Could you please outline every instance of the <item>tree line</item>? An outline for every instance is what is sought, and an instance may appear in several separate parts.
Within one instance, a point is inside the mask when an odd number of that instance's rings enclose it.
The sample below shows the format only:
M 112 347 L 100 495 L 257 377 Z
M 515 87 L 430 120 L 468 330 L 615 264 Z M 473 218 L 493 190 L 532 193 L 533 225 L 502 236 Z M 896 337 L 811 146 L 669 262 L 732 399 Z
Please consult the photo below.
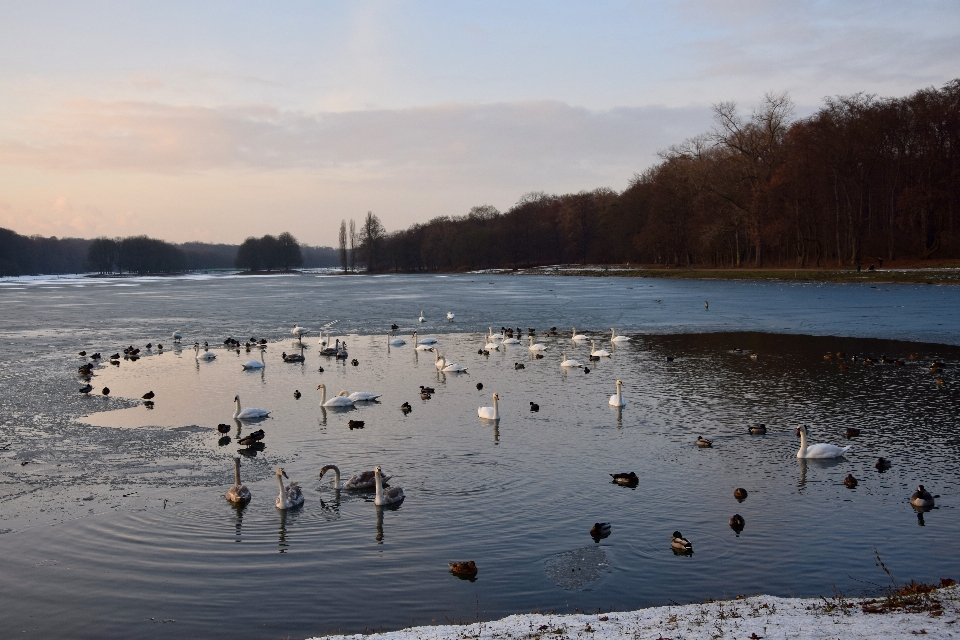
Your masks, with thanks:
M 714 129 L 660 152 L 659 162 L 634 178 L 623 193 L 604 188 L 564 195 L 529 192 L 504 214 L 489 205 L 474 207 L 466 216 L 441 216 L 394 233 L 372 232 L 358 239 L 359 251 L 372 271 L 462 270 L 499 267 L 516 268 L 559 263 L 626 263 L 682 266 L 751 267 L 850 267 L 881 259 L 960 258 L 960 79 L 939 88 L 923 89 L 905 98 L 880 98 L 862 93 L 827 99 L 814 115 L 798 120 L 786 94 L 768 94 L 750 114 L 743 114 L 733 102 L 714 105 Z M 345 227 L 341 225 L 341 262 L 345 264 Z
M 268 234 L 259 238 L 249 237 L 241 244 L 238 250 L 235 263 L 237 267 L 252 271 L 266 271 L 281 270 L 286 271 L 303 265 L 303 258 L 299 242 L 289 232 L 285 232 L 276 237 Z

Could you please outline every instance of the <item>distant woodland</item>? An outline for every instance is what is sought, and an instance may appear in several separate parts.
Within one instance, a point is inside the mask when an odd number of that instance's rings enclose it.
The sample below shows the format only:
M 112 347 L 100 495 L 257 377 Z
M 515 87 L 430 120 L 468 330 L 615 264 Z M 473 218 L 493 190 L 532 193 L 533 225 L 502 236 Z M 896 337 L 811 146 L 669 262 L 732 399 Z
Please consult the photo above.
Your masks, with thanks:
M 289 233 L 247 239 L 241 246 L 192 243 L 176 245 L 144 237 L 90 240 L 24 237 L 0 228 L 0 274 L 73 273 L 86 271 L 146 273 L 234 267 L 255 271 L 320 266 L 403 272 L 524 267 L 568 263 L 719 267 L 851 267 L 881 259 L 960 258 L 960 79 L 901 98 L 883 98 L 863 93 L 827 99 L 815 114 L 798 120 L 788 95 L 768 94 L 750 114 L 742 113 L 734 103 L 715 104 L 713 129 L 660 152 L 659 162 L 633 178 L 623 193 L 606 188 L 563 195 L 529 192 L 505 213 L 489 205 L 473 207 L 466 216 L 441 216 L 390 234 L 371 211 L 357 230 L 354 220 L 341 222 L 339 248 L 301 246 Z
M 373 256 L 373 270 L 457 270 L 498 267 L 515 268 L 562 263 L 625 263 L 680 266 L 741 267 L 850 267 L 877 259 L 960 258 L 960 79 L 937 89 L 924 89 L 904 98 L 884 98 L 863 94 L 828 99 L 814 115 L 795 120 L 789 97 L 770 93 L 751 114 L 742 114 L 733 102 L 714 105 L 714 129 L 662 151 L 658 163 L 635 177 L 624 192 L 603 189 L 563 195 L 529 193 L 504 214 L 490 206 L 477 206 L 464 217 L 441 217 L 377 239 L 375 248 L 360 254 Z

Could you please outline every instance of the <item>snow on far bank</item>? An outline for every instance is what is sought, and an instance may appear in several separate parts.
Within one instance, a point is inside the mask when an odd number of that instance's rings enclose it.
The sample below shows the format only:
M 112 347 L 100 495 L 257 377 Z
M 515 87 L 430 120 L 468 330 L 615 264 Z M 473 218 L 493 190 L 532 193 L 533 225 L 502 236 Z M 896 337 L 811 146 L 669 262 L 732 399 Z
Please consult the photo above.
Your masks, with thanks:
M 862 607 L 875 608 L 871 600 L 834 598 L 805 599 L 762 596 L 700 604 L 658 607 L 629 612 L 558 615 L 527 614 L 513 615 L 497 621 L 464 625 L 425 626 L 372 635 L 325 636 L 324 640 L 550 640 L 609 640 L 625 638 L 636 640 L 716 640 L 720 638 L 733 638 L 746 640 L 811 639 L 870 639 L 960 638 L 960 590 L 955 586 L 935 591 L 922 599 L 923 605 L 903 608 L 895 607 L 884 613 L 865 613 Z

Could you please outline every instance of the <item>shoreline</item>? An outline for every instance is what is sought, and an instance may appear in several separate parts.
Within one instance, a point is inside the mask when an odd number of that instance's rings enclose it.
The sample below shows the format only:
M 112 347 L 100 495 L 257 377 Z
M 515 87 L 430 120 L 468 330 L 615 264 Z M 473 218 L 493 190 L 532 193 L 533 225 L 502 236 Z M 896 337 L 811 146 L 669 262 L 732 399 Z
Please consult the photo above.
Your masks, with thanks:
M 895 594 L 874 598 L 845 598 L 841 593 L 829 598 L 785 598 L 763 595 L 697 604 L 651 607 L 632 611 L 586 614 L 516 614 L 495 621 L 412 627 L 396 631 L 361 634 L 315 636 L 308 640 L 507 640 L 561 640 L 574 639 L 609 640 L 625 638 L 636 640 L 713 640 L 724 637 L 758 640 L 765 638 L 914 638 L 919 635 L 941 639 L 954 638 L 960 631 L 956 624 L 960 617 L 960 590 L 956 585 L 934 590 L 913 589 L 908 585 Z

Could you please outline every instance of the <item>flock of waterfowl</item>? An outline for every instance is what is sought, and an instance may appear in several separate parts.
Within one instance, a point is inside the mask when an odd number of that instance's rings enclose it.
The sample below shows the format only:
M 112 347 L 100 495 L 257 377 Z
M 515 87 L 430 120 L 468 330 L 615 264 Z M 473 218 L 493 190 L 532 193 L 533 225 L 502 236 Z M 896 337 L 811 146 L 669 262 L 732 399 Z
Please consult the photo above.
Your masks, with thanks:
M 338 466 L 330 464 L 319 469 L 319 481 L 332 470 L 334 490 L 374 492 L 376 506 L 399 505 L 405 498 L 403 488 L 389 486 L 391 476 L 383 474 L 380 467 L 354 474 L 343 484 Z M 801 425 L 795 431 L 801 442 L 795 457 L 802 459 L 840 458 L 853 447 L 824 443 L 808 444 L 807 428 Z M 303 505 L 305 498 L 298 482 L 283 483 L 289 478 L 282 466 L 275 471 L 279 491 L 275 504 L 278 510 L 292 509 Z M 321 392 L 320 407 L 351 407 L 358 403 L 378 401 L 382 394 L 363 391 L 342 391 L 327 400 L 326 387 L 322 382 L 316 388 Z M 437 370 L 444 373 L 464 373 L 468 367 L 447 360 L 440 352 L 435 338 L 419 337 L 415 330 L 411 336 L 417 351 L 433 351 Z M 489 327 L 479 354 L 488 356 L 490 351 L 504 349 L 508 345 L 521 345 L 522 330 L 503 327 L 498 335 Z M 244 370 L 263 369 L 266 365 L 264 354 L 269 342 L 264 338 L 251 338 L 243 344 L 228 337 L 223 346 L 240 353 L 241 348 L 260 351 L 260 359 L 247 361 L 241 365 Z M 251 492 L 240 480 L 240 457 L 234 457 L 234 483 L 224 495 L 232 503 L 247 504 L 252 498 Z M 235 395 L 234 422 L 255 422 L 269 417 L 271 411 L 255 407 L 241 407 L 240 396 Z M 320 355 L 346 360 L 348 356 L 346 341 L 338 339 L 331 345 L 329 332 L 325 338 L 322 333 L 319 341 Z M 932 494 L 921 485 L 910 497 L 910 504 L 920 511 L 932 509 L 938 496 Z M 102 360 L 100 353 L 94 353 L 78 370 L 85 383 L 79 393 L 88 394 L 95 388 L 89 383 L 95 364 Z M 610 358 L 612 354 L 603 348 L 598 349 L 594 340 L 572 328 L 571 340 L 576 344 L 591 342 L 590 359 Z M 264 430 L 260 429 L 237 441 L 248 449 L 239 451 L 249 455 L 263 449 Z M 477 414 L 482 421 L 500 421 L 499 393 L 493 392 L 491 406 L 478 407 Z M 310 330 L 295 324 L 291 332 L 300 345 L 300 354 L 281 354 L 284 362 L 304 362 L 303 338 Z M 693 555 L 693 544 L 676 530 L 670 537 L 672 550 L 679 555 Z M 462 577 L 474 577 L 478 571 L 474 562 L 450 562 L 451 572 Z M 194 342 L 193 348 L 197 362 L 213 361 L 217 357 L 207 343 Z M 622 380 L 615 380 L 615 394 L 610 396 L 608 405 L 620 408 L 627 406 Z M 635 471 L 610 474 L 616 484 L 635 487 L 640 483 Z M 535 329 L 528 330 L 528 351 L 538 359 L 542 359 L 549 347 L 534 341 Z M 141 356 L 141 349 L 131 346 L 109 357 L 111 364 L 118 365 L 120 358 L 135 360 Z M 610 535 L 611 523 L 596 522 L 589 533 L 597 541 Z M 565 370 L 580 369 L 590 372 L 583 364 L 561 352 L 560 367 Z M 745 528 L 745 519 L 736 513 L 728 522 L 737 535 Z M 610 343 L 621 346 L 632 339 L 611 329 Z M 767 434 L 766 424 L 758 423 L 747 427 L 749 435 Z M 405 339 L 387 334 L 387 345 L 398 347 L 406 344 Z M 427 400 L 436 392 L 433 388 L 420 385 L 420 397 Z M 746 488 L 736 488 L 733 498 L 742 503 L 748 495 Z M 699 435 L 695 443 L 699 448 L 712 448 L 712 441 Z M 890 468 L 892 462 L 880 457 L 874 466 L 881 471 Z M 155 395 L 152 390 L 142 395 L 145 406 L 152 407 Z M 842 481 L 847 487 L 855 488 L 859 482 L 851 473 Z M 859 436 L 861 430 L 851 427 L 844 432 L 847 438 Z M 350 429 L 364 428 L 363 420 L 349 420 Z M 883 364 L 904 365 L 903 360 L 889 360 L 885 356 L 880 359 Z M 934 373 L 942 372 L 943 362 L 934 362 L 929 369 Z M 826 354 L 824 360 L 843 359 L 846 353 Z M 178 330 L 172 333 L 173 342 L 178 346 L 183 336 Z M 408 401 L 399 406 L 404 415 L 413 411 Z M 217 430 L 222 434 L 229 433 L 230 425 L 220 423 Z M 539 412 L 540 404 L 530 401 L 530 411 Z M 861 362 L 868 367 L 875 362 L 869 358 L 861 358 Z M 558 328 L 552 327 L 548 333 L 556 337 Z M 100 393 L 107 396 L 111 391 L 105 386 Z M 303 395 L 295 389 L 293 398 L 298 399 Z M 422 310 L 417 322 L 426 322 Z M 164 350 L 163 344 L 156 344 L 157 353 Z M 155 347 L 148 343 L 145 348 L 149 353 Z M 515 363 L 515 369 L 525 368 L 522 363 Z M 452 321 L 455 316 L 450 311 L 446 317 Z M 483 384 L 477 382 L 476 389 L 483 390 Z M 79 351 L 80 356 L 87 357 L 86 351 Z M 220 444 L 230 440 L 226 434 Z M 734 353 L 748 353 L 739 348 Z M 391 328 L 395 332 L 398 328 L 395 323 Z M 355 358 L 351 364 L 359 366 Z

